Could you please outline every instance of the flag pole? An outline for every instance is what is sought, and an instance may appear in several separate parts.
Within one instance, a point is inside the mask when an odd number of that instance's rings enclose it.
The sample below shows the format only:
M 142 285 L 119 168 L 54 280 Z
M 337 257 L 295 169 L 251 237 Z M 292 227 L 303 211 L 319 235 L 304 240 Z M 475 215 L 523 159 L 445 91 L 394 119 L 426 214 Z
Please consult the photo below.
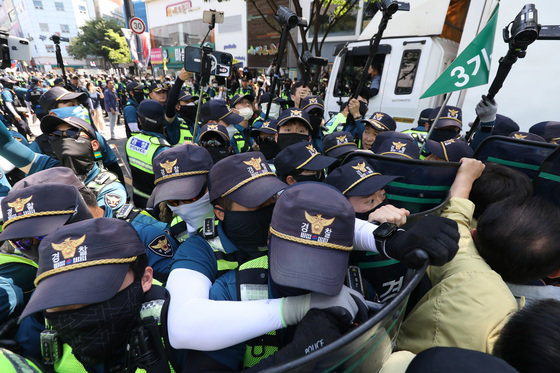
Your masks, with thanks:
M 443 103 L 441 106 L 436 118 L 430 127 L 430 129 L 420 150 L 420 155 L 423 152 L 426 146 L 427 142 L 431 135 L 441 115 L 451 96 L 451 93 L 447 93 L 445 98 Z

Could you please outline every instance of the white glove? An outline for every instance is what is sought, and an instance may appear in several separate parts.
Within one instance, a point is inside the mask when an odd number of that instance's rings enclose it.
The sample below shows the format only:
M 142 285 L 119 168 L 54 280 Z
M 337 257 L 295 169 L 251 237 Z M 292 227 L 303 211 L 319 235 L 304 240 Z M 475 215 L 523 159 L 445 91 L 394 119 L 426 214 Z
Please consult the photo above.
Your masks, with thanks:
M 481 101 L 477 105 L 475 111 L 479 118 L 482 123 L 486 123 L 490 122 L 495 121 L 496 117 L 497 109 L 497 104 L 494 99 L 489 99 L 487 96 L 483 95 Z

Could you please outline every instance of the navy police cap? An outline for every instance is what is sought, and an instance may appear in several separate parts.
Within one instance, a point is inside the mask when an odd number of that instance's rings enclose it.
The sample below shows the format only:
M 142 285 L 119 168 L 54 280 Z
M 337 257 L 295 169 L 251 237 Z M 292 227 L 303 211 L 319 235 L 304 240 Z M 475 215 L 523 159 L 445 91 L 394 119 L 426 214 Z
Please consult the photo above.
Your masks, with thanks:
M 62 227 L 42 240 L 39 246 L 39 263 L 37 275 L 35 282 L 36 288 L 20 319 L 35 312 L 51 308 L 77 304 L 90 304 L 102 302 L 112 298 L 119 290 L 122 285 L 131 263 L 135 261 L 139 255 L 145 255 L 145 247 L 135 230 L 130 224 L 122 220 L 110 218 L 97 218 L 71 224 Z
M 419 149 L 412 136 L 404 133 L 392 131 L 385 131 L 377 135 L 371 150 L 376 154 L 413 159 L 419 159 Z
M 375 130 L 380 131 L 394 131 L 396 128 L 396 123 L 393 118 L 389 115 L 385 113 L 380 112 L 376 112 L 368 119 L 362 120 L 367 124 L 371 125 Z
M 274 283 L 283 286 L 302 289 L 332 296 L 338 294 L 343 286 L 353 242 L 355 215 L 352 205 L 339 191 L 323 183 L 309 182 L 301 182 L 287 188 L 279 197 L 274 208 L 270 228 L 271 235 L 269 244 L 270 266 L 270 274 Z
M 291 120 L 296 120 L 303 124 L 307 126 L 310 131 L 314 130 L 313 129 L 310 123 L 309 117 L 307 113 L 301 109 L 295 108 L 288 108 L 280 113 L 277 122 L 277 127 L 279 128 L 286 123 Z
M 323 144 L 324 154 L 328 156 L 337 157 L 337 158 L 351 152 L 357 150 L 357 146 L 355 142 L 351 133 L 343 131 L 338 131 L 330 134 L 326 136 L 323 140 Z
M 241 116 L 235 113 L 229 109 L 225 100 L 219 99 L 212 99 L 202 105 L 200 113 L 203 123 L 211 121 L 215 121 L 217 122 L 221 120 L 230 125 L 237 124 L 245 120 Z
M 154 206 L 164 201 L 173 200 L 191 200 L 200 194 L 207 181 L 208 174 L 213 164 L 212 159 L 209 153 L 205 148 L 191 144 L 187 144 L 177 146 L 167 149 L 156 156 L 153 161 L 154 181 L 155 186 L 148 203 L 149 206 Z
M 429 152 L 444 160 L 448 162 L 459 162 L 461 158 L 465 157 L 468 158 L 473 158 L 474 152 L 472 149 L 465 141 L 457 139 L 452 139 L 441 142 L 436 141 L 428 139 L 426 143 L 426 147 L 428 148 Z
M 250 208 L 258 207 L 286 187 L 286 184 L 280 181 L 270 167 L 266 160 L 265 156 L 260 152 L 247 152 L 229 156 L 221 160 L 214 165 L 210 171 L 209 176 L 209 193 L 210 201 L 213 202 L 221 197 L 225 197 L 243 206 Z
M 362 157 L 355 157 L 348 162 L 338 167 L 331 172 L 325 180 L 325 183 L 333 186 L 347 196 L 368 196 L 385 187 L 385 185 L 398 178 L 398 176 L 387 176 L 375 171 L 368 161 L 368 160 Z
M 282 178 L 284 178 L 292 172 L 296 170 L 306 170 L 317 171 L 327 168 L 336 161 L 336 158 L 329 157 L 321 155 L 313 146 L 311 143 L 303 142 L 298 142 L 285 148 L 278 153 L 274 161 L 277 174 Z

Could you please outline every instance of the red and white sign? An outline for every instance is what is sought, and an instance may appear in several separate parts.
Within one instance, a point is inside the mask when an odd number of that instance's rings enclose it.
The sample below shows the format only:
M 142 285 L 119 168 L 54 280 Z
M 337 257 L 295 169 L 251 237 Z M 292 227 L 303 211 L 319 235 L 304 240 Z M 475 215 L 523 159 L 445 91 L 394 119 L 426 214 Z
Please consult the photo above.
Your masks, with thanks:
M 129 27 L 134 33 L 138 34 L 142 34 L 146 31 L 146 26 L 143 20 L 137 17 L 132 17 L 129 21 Z

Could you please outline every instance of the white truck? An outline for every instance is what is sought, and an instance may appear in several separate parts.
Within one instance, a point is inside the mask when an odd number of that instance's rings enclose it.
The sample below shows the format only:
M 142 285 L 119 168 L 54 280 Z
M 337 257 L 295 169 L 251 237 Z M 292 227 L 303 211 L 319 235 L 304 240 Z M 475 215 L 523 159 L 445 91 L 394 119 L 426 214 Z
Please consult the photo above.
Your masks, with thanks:
M 421 110 L 438 106 L 443 102 L 443 95 L 423 99 L 419 98 L 485 26 L 498 0 L 410 0 L 410 12 L 395 12 L 383 35 L 375 60 L 382 65 L 380 89 L 378 95 L 370 99 L 368 114 L 379 111 L 393 115 L 399 130 L 414 128 Z M 497 96 L 498 112 L 515 120 L 524 131 L 537 122 L 548 120 L 560 120 L 560 108 L 558 104 L 558 88 L 560 73 L 560 42 L 552 40 L 537 40 L 528 47 L 526 57 L 517 61 Z M 333 65 L 325 100 L 326 116 L 329 117 L 340 110 L 340 104 L 347 101 L 359 77 L 368 55 L 370 39 L 377 31 L 381 16 L 379 11 L 361 34 L 358 41 L 346 44 L 338 53 Z M 476 116 L 474 109 L 483 94 L 487 93 L 489 86 L 497 71 L 499 58 L 506 54 L 508 46 L 503 40 L 502 29 L 511 22 L 529 0 L 509 0 L 501 2 L 499 11 L 491 64 L 489 84 L 453 93 L 447 105 L 463 107 L 463 131 L 468 130 L 468 123 L 473 121 Z M 560 25 L 560 0 L 533 0 L 538 12 L 538 22 L 543 25 Z M 466 66 L 466 74 L 472 73 L 472 67 Z

